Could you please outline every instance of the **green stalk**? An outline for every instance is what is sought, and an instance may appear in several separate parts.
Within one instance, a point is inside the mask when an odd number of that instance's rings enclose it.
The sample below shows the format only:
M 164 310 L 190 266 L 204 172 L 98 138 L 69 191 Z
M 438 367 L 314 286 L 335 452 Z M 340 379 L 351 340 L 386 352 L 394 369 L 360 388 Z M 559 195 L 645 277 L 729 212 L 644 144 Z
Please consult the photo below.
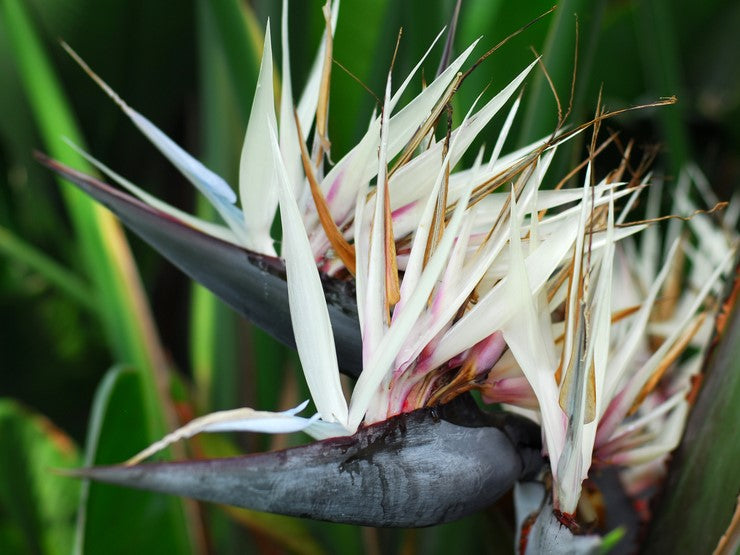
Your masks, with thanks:
M 684 109 L 680 99 L 683 91 L 678 47 L 670 5 L 663 0 L 637 3 L 636 35 L 641 42 L 641 49 L 646 81 L 655 96 L 679 96 L 679 102 L 674 106 L 659 110 L 657 114 L 667 146 L 670 171 L 676 176 L 681 168 L 690 160 L 691 152 L 684 122 Z
M 240 118 L 240 109 L 237 104 L 223 50 L 213 13 L 213 3 L 202 0 L 196 4 L 199 55 L 201 151 L 204 164 L 231 182 L 236 178 L 243 130 L 242 124 L 234 125 Z M 198 284 L 193 284 L 191 291 L 190 354 L 195 384 L 201 410 L 209 411 L 236 407 L 239 401 L 236 384 L 240 383 L 236 339 L 236 318 L 233 312 L 225 306 L 210 292 Z M 259 58 L 253 56 L 242 63 L 249 68 L 242 80 L 251 80 L 253 90 L 259 66 Z M 213 208 L 200 196 L 197 205 L 198 215 L 207 219 L 213 218 Z
M 591 3 L 584 0 L 565 0 L 557 4 L 557 10 L 549 17 L 554 17 L 550 25 L 542 55 L 542 61 L 558 93 L 563 112 L 567 109 L 573 72 L 576 19 L 574 14 L 578 14 L 583 19 L 583 15 L 592 12 Z M 519 137 L 519 146 L 523 146 L 548 135 L 554 130 L 557 123 L 557 108 L 550 86 L 543 72 L 538 70 L 527 91 L 523 114 L 523 121 Z M 596 33 L 599 29 L 599 20 L 588 25 Z M 578 79 L 587 80 L 587 75 L 580 75 Z M 587 61 L 590 56 L 586 53 Z
M 244 124 L 246 124 L 250 113 L 256 78 L 262 53 L 263 31 L 252 10 L 244 3 L 237 0 L 221 0 L 216 2 L 207 2 L 204 11 L 211 13 L 217 34 L 221 42 L 231 81 L 236 93 Z M 279 22 L 272 21 L 274 37 L 278 37 Z

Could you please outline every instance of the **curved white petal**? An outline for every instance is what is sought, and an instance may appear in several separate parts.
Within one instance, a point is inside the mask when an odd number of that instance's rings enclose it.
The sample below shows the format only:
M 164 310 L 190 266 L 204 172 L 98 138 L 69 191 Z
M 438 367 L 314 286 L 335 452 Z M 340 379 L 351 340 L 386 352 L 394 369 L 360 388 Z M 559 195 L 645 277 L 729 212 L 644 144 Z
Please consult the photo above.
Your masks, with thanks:
M 249 248 L 270 255 L 276 255 L 270 232 L 277 206 L 276 165 L 268 139 L 270 127 L 277 128 L 274 103 L 272 55 L 270 25 L 268 20 L 265 36 L 263 52 L 258 80 L 241 154 L 239 173 L 239 190 L 244 219 L 248 234 Z
M 322 420 L 346 425 L 347 419 L 347 405 L 341 388 L 334 339 L 324 293 L 303 222 L 290 186 L 280 156 L 280 151 L 274 127 L 268 127 L 268 144 L 271 148 L 277 170 L 279 203 L 283 233 L 282 255 L 285 261 L 292 324 L 298 352 L 308 386 Z

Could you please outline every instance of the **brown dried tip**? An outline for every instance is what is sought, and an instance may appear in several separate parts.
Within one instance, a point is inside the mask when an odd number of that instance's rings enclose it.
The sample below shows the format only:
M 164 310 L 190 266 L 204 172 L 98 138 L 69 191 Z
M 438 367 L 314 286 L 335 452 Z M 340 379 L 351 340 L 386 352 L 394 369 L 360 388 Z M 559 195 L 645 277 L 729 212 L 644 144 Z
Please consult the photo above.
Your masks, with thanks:
M 350 273 L 354 276 L 356 267 L 354 247 L 348 243 L 337 226 L 332 217 L 325 198 L 315 176 L 307 148 L 302 138 L 302 132 L 298 116 L 294 109 L 294 115 L 303 168 L 309 182 L 311 192 L 320 222 L 332 247 Z

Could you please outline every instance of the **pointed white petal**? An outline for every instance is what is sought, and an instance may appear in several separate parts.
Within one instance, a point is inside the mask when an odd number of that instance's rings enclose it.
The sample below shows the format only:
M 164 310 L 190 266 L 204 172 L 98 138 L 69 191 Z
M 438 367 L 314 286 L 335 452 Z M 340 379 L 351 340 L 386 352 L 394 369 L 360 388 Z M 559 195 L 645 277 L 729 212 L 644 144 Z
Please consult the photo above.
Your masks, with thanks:
M 441 164 L 436 167 L 436 177 L 431 188 L 427 194 L 423 212 L 415 230 L 409 258 L 401 285 L 401 298 L 394 313 L 394 321 L 403 312 L 406 301 L 412 294 L 422 273 L 425 252 L 429 234 L 431 227 L 438 195 L 445 177 L 447 166 L 452 167 L 452 157 L 461 134 L 457 134 L 451 140 L 449 150 Z M 473 180 L 477 177 L 474 171 L 468 177 L 465 190 L 469 190 L 474 184 Z M 476 104 L 473 104 L 463 120 L 461 127 L 465 125 L 469 119 Z
M 300 199 L 302 193 L 301 189 L 304 182 L 302 168 L 300 149 L 294 115 L 294 106 L 290 65 L 290 53 L 288 31 L 288 0 L 283 0 L 281 21 L 282 79 L 280 102 L 279 137 L 281 154 L 285 165 L 289 183 L 293 189 L 294 197 Z M 308 133 L 307 129 L 304 133 Z
M 330 208 L 335 220 L 340 225 L 353 213 L 352 209 L 357 193 L 357 188 L 377 175 L 376 155 L 379 144 L 379 134 L 380 120 L 376 119 L 358 145 L 353 148 L 346 156 L 335 165 L 322 182 L 322 188 L 330 202 Z M 477 41 L 468 48 L 439 76 L 417 96 L 389 120 L 388 143 L 388 158 L 392 159 L 404 147 L 427 117 L 477 43 Z M 390 106 L 392 111 L 421 62 L 415 68 L 391 99 Z M 429 49 L 422 59 L 428 55 Z
M 486 169 L 487 173 L 491 171 L 496 163 L 497 162 L 506 140 L 521 103 L 521 94 L 514 102 L 499 133 L 498 137 L 493 149 L 488 163 Z
M 473 308 L 460 319 L 441 340 L 430 361 L 434 367 L 459 354 L 498 330 L 503 323 L 513 315 L 510 300 L 503 282 L 485 294 Z M 578 228 L 578 220 L 573 218 L 561 223 L 558 230 L 545 240 L 526 258 L 525 265 L 532 296 L 537 295 L 548 279 L 561 263 L 572 247 Z
M 504 283 L 507 301 L 507 313 L 512 314 L 501 327 L 504 338 L 534 391 L 539 403 L 542 420 L 543 433 L 554 475 L 558 466 L 559 457 L 563 447 L 565 434 L 565 417 L 559 405 L 557 386 L 554 377 L 557 362 L 554 356 L 553 341 L 549 324 L 540 316 L 544 311 L 538 313 L 537 304 L 542 302 L 531 286 L 531 275 L 526 266 L 521 246 L 519 222 L 516 200 L 512 194 L 510 248 L 511 263 L 509 274 Z
M 272 55 L 270 27 L 268 20 L 265 36 L 263 52 L 259 75 L 241 154 L 239 173 L 239 186 L 240 198 L 249 240 L 253 249 L 270 254 L 275 254 L 270 231 L 277 206 L 276 165 L 270 149 L 269 136 L 269 127 L 277 127 L 274 104 Z
M 390 73 L 387 78 L 385 94 L 384 108 L 382 113 L 381 136 L 378 163 L 378 181 L 375 190 L 374 207 L 369 248 L 369 258 L 366 289 L 363 301 L 364 308 L 363 337 L 363 366 L 365 366 L 377 347 L 386 329 L 386 281 L 385 276 L 387 263 L 386 256 L 385 227 L 385 196 L 386 192 L 385 181 L 387 169 L 387 150 L 389 129 L 388 125 L 390 108 L 391 78 Z
M 668 273 L 679 246 L 678 239 L 671 247 L 662 268 L 651 285 L 646 298 L 642 303 L 640 309 L 632 318 L 629 333 L 615 350 L 609 364 L 609 372 L 605 375 L 604 396 L 605 401 L 611 399 L 620 381 L 631 363 L 644 336 L 644 332 L 656 298 Z M 605 411 L 607 407 L 605 402 L 601 409 Z
M 318 101 L 323 64 L 325 55 L 326 41 L 326 34 L 324 33 L 320 46 L 311 68 L 307 82 L 296 110 L 304 139 L 306 139 L 314 120 Z M 336 29 L 340 4 L 339 0 L 332 1 L 332 10 L 331 23 L 332 33 Z
M 136 125 L 169 160 L 205 195 L 211 200 L 215 198 L 222 202 L 231 205 L 236 201 L 236 195 L 229 185 L 219 176 L 208 169 L 199 161 L 186 152 L 167 136 L 149 120 L 142 115 L 125 105 L 124 110 Z
M 690 406 L 686 400 L 682 399 L 667 418 L 656 435 L 656 440 L 643 445 L 615 455 L 610 459 L 614 464 L 625 465 L 635 465 L 645 463 L 671 452 L 678 446 L 683 433 L 684 427 L 689 411 Z
M 577 343 L 580 347 L 581 341 L 576 340 L 576 323 L 578 319 L 575 315 L 579 309 L 576 305 L 580 296 L 579 291 L 581 284 L 582 266 L 587 219 L 592 209 L 590 180 L 591 176 L 592 166 L 588 164 L 584 181 L 583 196 L 580 204 L 579 229 L 575 244 L 572 266 L 572 276 L 568 298 L 566 312 L 569 316 L 566 321 L 562 360 L 565 368 L 569 365 L 572 357 L 572 352 Z M 585 329 L 581 328 L 579 333 L 585 333 Z M 580 405 L 580 399 L 575 403 Z M 566 373 L 563 384 L 567 377 Z
M 638 418 L 629 420 L 618 428 L 608 442 L 599 448 L 609 449 L 610 443 L 622 441 L 627 437 L 636 435 L 641 432 L 644 428 L 658 424 L 663 417 L 674 408 L 685 401 L 689 388 L 685 387 L 666 400 L 661 402 L 653 409 Z
M 181 222 L 208 235 L 238 246 L 243 246 L 235 234 L 227 227 L 198 218 L 178 209 L 143 190 L 73 143 L 65 138 L 66 143 L 89 162 L 129 192 L 147 204 Z
M 321 418 L 328 422 L 347 423 L 347 406 L 340 384 L 334 339 L 322 286 L 300 213 L 288 182 L 285 169 L 280 160 L 280 153 L 275 129 L 271 126 L 268 130 L 268 144 L 272 149 L 271 155 L 277 168 L 279 203 L 283 233 L 282 255 L 285 261 L 292 324 L 298 352 L 309 389 Z
M 584 471 L 580 478 L 585 480 L 592 458 L 597 428 L 601 407 L 606 404 L 604 399 L 605 377 L 608 372 L 612 307 L 611 303 L 612 295 L 612 281 L 615 246 L 613 193 L 610 202 L 607 225 L 606 246 L 599 273 L 597 288 L 594 303 L 596 307 L 594 316 L 593 337 L 594 380 L 595 394 L 595 420 L 586 424 L 583 431 L 582 462 Z
M 234 204 L 236 200 L 236 195 L 229 185 L 219 176 L 212 172 L 168 137 L 149 120 L 126 104 L 65 42 L 61 44 L 73 58 L 120 108 L 165 157 L 169 159 L 178 169 L 211 203 L 242 243 L 248 241 L 242 213 Z
M 299 417 L 295 415 L 307 406 L 308 400 L 297 407 L 283 412 L 273 412 L 257 411 L 250 408 L 244 408 L 215 412 L 192 420 L 188 423 L 142 451 L 125 463 L 129 465 L 135 464 L 155 454 L 178 440 L 191 437 L 197 434 L 207 432 L 244 431 L 270 433 L 291 433 L 304 430 L 317 420 L 318 415 L 308 418 Z
M 368 184 L 364 184 L 366 186 L 358 188 L 358 193 L 355 210 L 354 226 L 355 234 L 355 239 L 354 243 L 356 263 L 355 285 L 356 293 L 356 301 L 361 334 L 365 335 L 365 300 L 367 295 L 366 291 L 368 279 L 369 257 L 370 219 L 365 217 L 366 205 L 366 200 L 368 189 Z M 372 202 L 374 202 L 374 196 Z
M 382 339 L 368 364 L 364 367 L 355 387 L 350 405 L 349 428 L 354 429 L 360 424 L 378 387 L 388 376 L 393 362 L 423 309 L 447 262 L 455 239 L 458 234 L 475 179 L 471 179 L 467 190 L 458 203 L 437 247 L 422 273 L 417 285 L 404 306 L 401 315 L 393 320 L 392 324 Z M 477 164 L 480 165 L 480 156 Z
M 600 423 L 596 442 L 600 442 L 606 438 L 611 437 L 618 424 L 622 422 L 645 384 L 672 347 L 679 339 L 694 319 L 706 297 L 732 261 L 734 254 L 734 250 L 729 250 L 724 259 L 718 266 L 681 316 L 672 334 L 664 340 L 660 347 L 653 353 L 649 360 L 636 371 L 624 388 L 609 407 L 607 413 Z
M 393 191 L 393 210 L 414 201 L 425 198 L 432 186 L 439 169 L 439 163 L 443 147 L 443 142 L 439 142 L 400 168 L 394 175 L 390 185 Z M 452 155 L 450 159 L 450 168 L 454 167 L 466 152 L 474 140 L 517 90 L 534 67 L 537 62 L 535 61 L 527 67 L 490 100 L 477 112 L 467 117 L 453 133 L 451 144 Z M 467 184 L 467 177 L 462 182 Z

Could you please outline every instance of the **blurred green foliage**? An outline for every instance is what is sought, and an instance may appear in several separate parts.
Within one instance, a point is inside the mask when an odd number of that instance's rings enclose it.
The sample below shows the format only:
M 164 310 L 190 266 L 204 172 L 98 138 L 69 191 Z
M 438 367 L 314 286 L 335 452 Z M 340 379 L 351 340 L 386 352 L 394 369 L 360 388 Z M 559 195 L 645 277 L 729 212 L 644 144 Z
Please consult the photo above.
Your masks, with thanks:
M 17 3 L 25 10 L 90 152 L 133 181 L 178 207 L 208 213 L 185 182 L 58 46 L 58 38 L 67 41 L 124 99 L 233 184 L 259 61 L 261 36 L 268 17 L 277 38 L 281 3 L 273 0 L 179 0 L 173 3 L 138 0 L 0 0 L 0 311 L 0 443 L 5 454 L 0 469 L 0 553 L 55 553 L 73 541 L 77 483 L 51 476 L 45 468 L 79 464 L 79 451 L 86 448 L 88 461 L 109 462 L 126 457 L 152 438 L 141 415 L 147 403 L 160 402 L 165 419 L 172 400 L 154 392 L 152 379 L 121 369 L 103 379 L 106 369 L 117 363 L 142 364 L 131 352 L 117 347 L 101 316 L 118 302 L 95 281 L 80 246 L 85 239 L 65 205 L 66 188 L 32 160 L 32 150 L 49 148 L 48 130 L 41 128 L 22 71 L 22 56 L 8 15 Z M 495 91 L 540 52 L 564 107 L 568 105 L 578 25 L 578 68 L 571 122 L 581 122 L 594 112 L 600 89 L 605 106 L 614 110 L 676 94 L 680 100 L 674 107 L 633 112 L 607 123 L 641 147 L 661 143 L 660 169 L 672 176 L 686 160 L 697 160 L 722 198 L 730 197 L 740 176 L 740 74 L 735 57 L 740 50 L 740 3 L 729 1 L 562 0 L 554 12 L 509 42 L 469 77 L 453 103 L 456 119 L 488 84 Z M 135 238 L 129 237 L 169 363 L 180 417 L 243 404 L 267 409 L 292 403 L 306 394 L 292 354 L 238 318 Z M 92 488 L 87 500 L 88 522 L 98 536 L 83 536 L 89 549 L 108 534 L 126 535 L 139 552 L 198 552 L 205 545 L 218 554 L 257 551 L 442 553 L 450 550 L 507 553 L 512 545 L 509 508 L 495 509 L 447 526 L 417 531 L 380 531 L 204 508 L 200 517 L 189 504 L 180 516 L 198 530 L 185 533 L 165 514 L 167 532 L 149 537 L 135 531 L 145 520 L 126 529 L 105 527 L 117 505 L 141 519 L 162 508 L 155 496 Z M 405 75 L 449 18 L 454 0 L 343 0 L 333 56 L 379 96 L 399 29 L 404 28 L 395 75 Z M 480 53 L 551 7 L 551 1 L 464 0 L 455 43 L 458 50 L 481 35 Z M 335 161 L 351 147 L 366 127 L 376 99 L 337 65 L 333 71 L 330 133 Z M 324 24 L 319 1 L 291 1 L 290 25 L 294 92 L 302 89 Z M 542 71 L 528 84 L 514 136 L 522 144 L 550 132 L 555 123 L 556 105 Z M 264 449 L 278 444 L 252 436 L 233 439 L 243 449 Z M 119 416 L 92 411 L 95 390 L 102 381 L 94 406 L 118 406 Z M 429 81 L 436 70 L 438 54 L 432 54 L 423 74 Z M 226 439 L 222 448 L 203 442 L 206 453 L 235 449 Z M 103 431 L 125 439 L 112 446 Z M 93 443 L 91 421 L 101 434 Z M 209 533 L 200 537 L 200 518 Z M 561 163 L 581 154 L 575 149 Z M 290 543 L 283 536 L 308 540 Z M 35 413 L 51 418 L 58 429 Z M 159 342 L 155 335 L 138 340 Z

